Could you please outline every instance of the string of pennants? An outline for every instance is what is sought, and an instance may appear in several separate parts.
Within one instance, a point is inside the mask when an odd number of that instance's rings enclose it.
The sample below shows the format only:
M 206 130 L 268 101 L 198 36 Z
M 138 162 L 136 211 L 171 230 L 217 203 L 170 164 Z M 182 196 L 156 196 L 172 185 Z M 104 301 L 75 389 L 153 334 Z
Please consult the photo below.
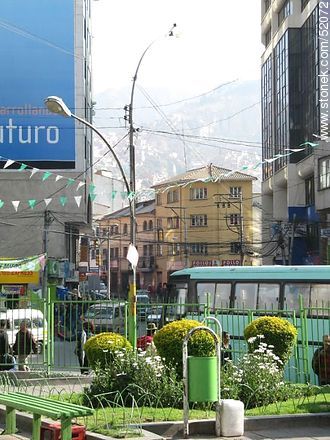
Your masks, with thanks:
M 163 188 L 158 192 L 164 192 L 173 187 L 185 186 L 190 185 L 194 182 L 201 181 L 205 183 L 210 182 L 215 182 L 224 177 L 228 177 L 238 171 L 242 171 L 255 170 L 265 163 L 272 163 L 281 158 L 286 157 L 298 152 L 304 151 L 308 147 L 314 148 L 320 144 L 307 141 L 299 145 L 299 148 L 289 148 L 285 149 L 286 153 L 282 154 L 278 154 L 271 158 L 265 159 L 253 165 L 244 165 L 238 170 L 232 170 L 220 177 L 210 177 L 203 179 L 198 179 L 184 183 L 171 185 Z M 21 166 L 17 169 L 20 173 L 25 170 L 30 172 L 30 179 L 37 173 L 42 173 L 41 180 L 43 183 L 52 176 L 55 176 L 55 183 L 63 179 L 66 180 L 66 184 L 65 189 L 71 187 L 77 183 L 76 192 L 86 185 L 86 182 L 73 178 L 68 178 L 58 174 L 48 171 L 44 171 L 37 168 L 32 168 L 23 163 L 0 156 L 0 159 L 6 160 L 6 162 L 2 169 L 6 169 L 16 162 Z M 128 202 L 138 198 L 153 195 L 155 191 L 152 189 L 147 189 L 134 192 L 121 191 L 111 190 L 111 199 L 114 200 L 119 194 L 123 200 L 128 199 Z M 55 199 L 53 198 L 45 198 L 41 200 L 30 199 L 25 202 L 18 200 L 10 201 L 16 212 L 17 212 L 22 203 L 27 203 L 27 207 L 33 209 L 39 203 L 43 201 L 46 207 Z M 88 192 L 91 201 L 95 200 L 98 194 L 95 192 L 96 186 L 90 182 Z M 60 204 L 64 207 L 68 203 L 69 199 L 67 196 L 61 195 L 58 199 Z M 78 207 L 80 207 L 82 195 L 73 196 L 73 197 Z M 0 199 L 0 210 L 7 202 Z

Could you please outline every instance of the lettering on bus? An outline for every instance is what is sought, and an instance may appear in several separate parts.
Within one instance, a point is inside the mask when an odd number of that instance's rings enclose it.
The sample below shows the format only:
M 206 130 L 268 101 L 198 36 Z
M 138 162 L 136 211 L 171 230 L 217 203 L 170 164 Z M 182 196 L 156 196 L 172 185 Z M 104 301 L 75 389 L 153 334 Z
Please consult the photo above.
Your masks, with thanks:
M 224 259 L 226 260 L 222 260 L 222 266 L 239 266 L 240 264 L 240 260 L 232 259 Z

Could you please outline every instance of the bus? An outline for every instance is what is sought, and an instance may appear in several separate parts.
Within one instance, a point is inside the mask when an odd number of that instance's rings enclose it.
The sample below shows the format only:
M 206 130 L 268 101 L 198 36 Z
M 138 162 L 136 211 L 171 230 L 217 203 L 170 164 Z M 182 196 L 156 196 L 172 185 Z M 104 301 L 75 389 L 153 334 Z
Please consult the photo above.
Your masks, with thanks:
M 265 315 L 282 316 L 294 324 L 298 330 L 298 340 L 294 355 L 287 367 L 287 377 L 294 376 L 297 382 L 306 381 L 316 383 L 316 378 L 311 369 L 311 360 L 314 352 L 322 343 L 323 335 L 330 334 L 330 266 L 234 266 L 212 267 L 193 267 L 174 272 L 170 276 L 170 294 L 168 301 L 176 304 L 175 309 L 176 313 L 175 320 L 186 317 L 203 321 L 207 315 L 216 317 L 221 323 L 222 329 L 232 334 L 233 357 L 239 357 L 247 348 L 244 339 L 244 329 L 251 321 L 259 316 Z

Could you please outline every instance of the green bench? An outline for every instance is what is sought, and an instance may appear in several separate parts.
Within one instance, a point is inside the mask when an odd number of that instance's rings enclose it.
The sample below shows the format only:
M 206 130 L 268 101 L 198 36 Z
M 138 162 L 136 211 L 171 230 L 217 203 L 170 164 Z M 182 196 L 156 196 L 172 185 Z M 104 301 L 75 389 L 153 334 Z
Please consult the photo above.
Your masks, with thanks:
M 61 440 L 72 440 L 72 419 L 76 417 L 82 417 L 91 415 L 95 412 L 93 409 L 78 405 L 66 402 L 53 400 L 42 397 L 29 395 L 17 392 L 13 392 L 11 393 L 0 393 L 0 404 L 6 405 L 5 434 L 14 434 L 16 431 L 16 410 L 34 414 L 33 415 L 32 440 L 40 440 L 41 422 L 41 415 L 56 420 L 60 420 L 61 424 Z

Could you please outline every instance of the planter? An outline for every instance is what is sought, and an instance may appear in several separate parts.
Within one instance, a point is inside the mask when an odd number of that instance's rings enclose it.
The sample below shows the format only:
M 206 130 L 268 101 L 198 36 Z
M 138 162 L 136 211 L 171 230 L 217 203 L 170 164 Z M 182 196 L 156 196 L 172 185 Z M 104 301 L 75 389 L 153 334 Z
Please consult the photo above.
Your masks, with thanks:
M 198 357 L 188 356 L 188 400 L 192 402 L 214 402 L 218 400 L 217 390 L 218 391 L 217 357 Z

